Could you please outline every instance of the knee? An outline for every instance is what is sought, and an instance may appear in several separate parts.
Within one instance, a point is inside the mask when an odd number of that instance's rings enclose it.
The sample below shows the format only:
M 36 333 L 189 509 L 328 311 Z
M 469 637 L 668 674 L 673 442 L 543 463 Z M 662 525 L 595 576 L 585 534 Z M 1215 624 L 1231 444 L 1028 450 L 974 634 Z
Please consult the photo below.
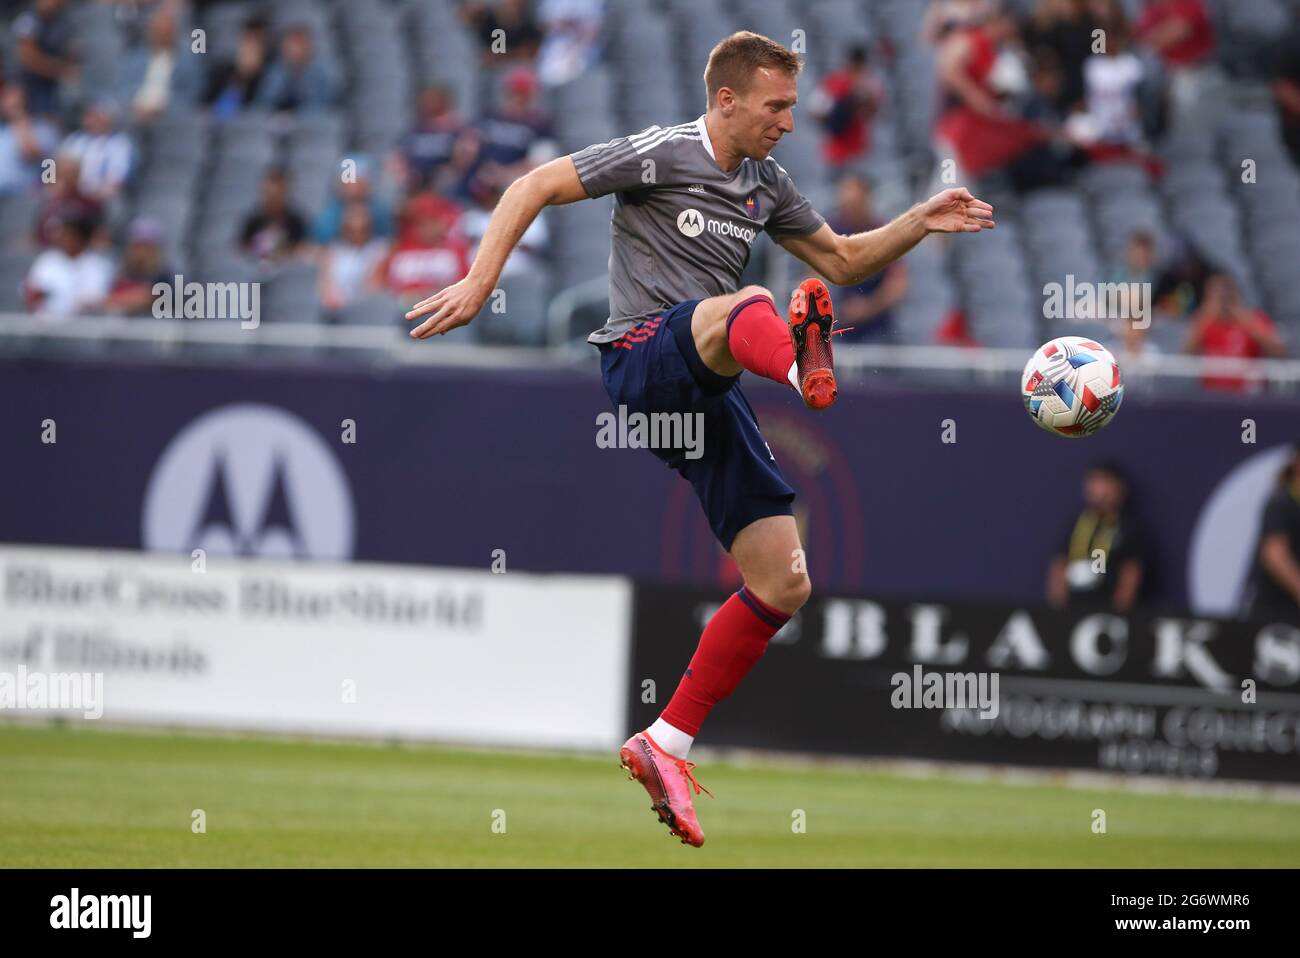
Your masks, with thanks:
M 763 296 L 771 300 L 775 303 L 775 299 L 769 289 L 760 285 L 749 285 L 739 290 L 735 297 L 734 304 L 738 304 L 754 296 Z
M 764 583 L 759 587 L 763 591 L 757 593 L 763 601 L 787 614 L 792 615 L 805 605 L 811 596 L 811 582 L 808 574 L 791 572 L 774 581 Z

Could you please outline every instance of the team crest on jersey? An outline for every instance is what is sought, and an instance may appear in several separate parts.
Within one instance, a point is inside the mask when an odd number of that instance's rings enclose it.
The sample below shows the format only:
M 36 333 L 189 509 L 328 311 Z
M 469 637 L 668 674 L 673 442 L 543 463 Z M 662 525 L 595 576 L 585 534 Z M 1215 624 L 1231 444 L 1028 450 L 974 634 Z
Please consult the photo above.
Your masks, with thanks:
M 757 193 L 752 193 L 745 198 L 743 204 L 744 212 L 749 218 L 754 219 L 759 215 L 759 205 Z

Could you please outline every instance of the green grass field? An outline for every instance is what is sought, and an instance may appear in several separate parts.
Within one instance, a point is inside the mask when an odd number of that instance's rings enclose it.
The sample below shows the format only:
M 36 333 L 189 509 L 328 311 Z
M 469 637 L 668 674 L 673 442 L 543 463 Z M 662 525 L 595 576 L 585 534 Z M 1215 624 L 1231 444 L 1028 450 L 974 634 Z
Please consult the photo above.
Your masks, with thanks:
M 0 865 L 12 867 L 506 867 L 565 866 L 988 867 L 1299 866 L 1300 805 L 1291 802 L 978 783 L 946 777 L 920 779 L 831 766 L 701 763 L 696 776 L 719 797 L 696 800 L 708 841 L 701 850 L 680 845 L 655 819 L 641 786 L 627 780 L 614 757 L 576 758 L 426 747 L 325 744 L 267 739 L 128 733 L 78 728 L 0 724 Z M 1093 808 L 1107 812 L 1107 834 L 1091 832 Z M 190 831 L 195 808 L 206 812 L 206 834 Z M 806 834 L 792 833 L 792 812 L 806 812 Z M 505 833 L 493 832 L 494 810 L 505 812 Z

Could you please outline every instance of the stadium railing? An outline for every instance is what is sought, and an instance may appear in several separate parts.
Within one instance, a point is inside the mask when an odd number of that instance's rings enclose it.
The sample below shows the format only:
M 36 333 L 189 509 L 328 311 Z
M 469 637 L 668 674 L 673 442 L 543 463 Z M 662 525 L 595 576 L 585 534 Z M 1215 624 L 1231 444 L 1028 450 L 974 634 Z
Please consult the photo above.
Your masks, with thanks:
M 273 321 L 245 329 L 236 321 L 209 322 L 163 318 L 82 317 L 56 322 L 23 314 L 0 314 L 0 356 L 17 354 L 88 355 L 111 351 L 116 356 L 130 351 L 155 358 L 201 358 L 208 347 L 220 347 L 210 355 L 255 359 L 260 353 L 280 361 L 295 351 L 307 359 L 335 351 L 369 363 L 411 364 L 487 368 L 591 366 L 592 349 L 581 341 L 566 340 L 547 349 L 441 342 L 434 348 L 418 348 L 403 326 L 335 325 Z M 1025 350 L 1001 348 L 840 344 L 836 351 L 836 367 L 846 382 L 864 381 L 872 374 L 887 372 L 922 379 L 935 378 L 967 384 L 999 384 L 1020 376 L 1027 358 Z M 1205 377 L 1239 378 L 1275 393 L 1291 394 L 1300 391 L 1300 359 L 1242 359 L 1163 354 L 1119 357 L 1127 384 L 1142 389 L 1166 381 L 1191 385 Z M 570 304 L 562 304 L 556 315 L 567 317 Z

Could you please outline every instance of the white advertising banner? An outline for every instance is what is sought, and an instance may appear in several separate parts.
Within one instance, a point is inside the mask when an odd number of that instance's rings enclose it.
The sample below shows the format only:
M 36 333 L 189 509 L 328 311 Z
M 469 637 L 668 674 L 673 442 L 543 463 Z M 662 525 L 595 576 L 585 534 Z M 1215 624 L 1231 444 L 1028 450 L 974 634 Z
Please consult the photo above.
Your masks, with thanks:
M 289 562 L 209 556 L 201 568 L 188 555 L 164 556 L 134 552 L 0 545 L 0 711 L 41 703 L 35 684 L 58 674 L 102 675 L 102 719 L 117 722 L 571 748 L 605 748 L 621 741 L 625 721 L 631 602 L 631 583 L 614 577 L 552 576 L 361 563 Z M 28 701 L 12 694 L 19 683 L 27 685 Z

